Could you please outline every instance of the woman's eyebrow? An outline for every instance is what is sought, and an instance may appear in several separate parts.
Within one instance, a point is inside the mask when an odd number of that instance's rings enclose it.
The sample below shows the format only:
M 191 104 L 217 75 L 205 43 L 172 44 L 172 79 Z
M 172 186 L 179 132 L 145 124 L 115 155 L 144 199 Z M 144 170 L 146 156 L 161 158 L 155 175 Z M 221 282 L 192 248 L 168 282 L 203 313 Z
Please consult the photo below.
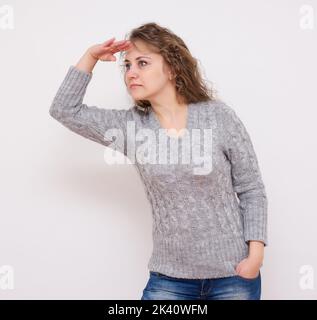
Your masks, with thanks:
M 145 58 L 152 59 L 150 57 L 146 56 L 140 56 L 138 57 L 134 60 L 139 60 L 141 58 Z M 125 59 L 124 62 L 128 62 L 131 60 Z

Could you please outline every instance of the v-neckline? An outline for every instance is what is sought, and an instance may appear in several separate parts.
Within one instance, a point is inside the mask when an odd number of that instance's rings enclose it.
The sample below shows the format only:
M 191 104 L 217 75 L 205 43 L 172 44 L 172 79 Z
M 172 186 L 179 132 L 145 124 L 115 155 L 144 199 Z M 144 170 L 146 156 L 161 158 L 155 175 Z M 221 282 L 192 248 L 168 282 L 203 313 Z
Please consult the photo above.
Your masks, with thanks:
M 174 136 L 167 134 L 167 131 L 170 130 L 163 127 L 162 126 L 159 120 L 155 114 L 155 113 L 150 106 L 150 117 L 152 120 L 153 125 L 154 123 L 154 129 L 156 130 L 161 129 L 161 131 L 163 131 L 166 136 L 172 139 L 176 139 L 180 140 L 181 139 L 186 135 L 186 131 L 180 135 Z M 193 112 L 192 107 L 193 109 L 193 103 L 188 103 L 187 105 L 188 109 L 187 107 L 186 127 L 183 129 L 187 129 L 187 130 L 190 136 L 192 126 L 193 116 Z

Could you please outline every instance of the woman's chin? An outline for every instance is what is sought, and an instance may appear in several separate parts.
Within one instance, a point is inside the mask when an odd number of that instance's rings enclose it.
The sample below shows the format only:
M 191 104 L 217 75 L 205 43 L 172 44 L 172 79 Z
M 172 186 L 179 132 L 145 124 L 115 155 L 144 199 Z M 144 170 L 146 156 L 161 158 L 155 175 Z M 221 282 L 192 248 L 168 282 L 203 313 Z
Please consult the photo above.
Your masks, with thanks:
M 142 100 L 146 99 L 146 96 L 139 94 L 133 94 L 132 92 L 131 97 L 134 98 L 136 100 Z

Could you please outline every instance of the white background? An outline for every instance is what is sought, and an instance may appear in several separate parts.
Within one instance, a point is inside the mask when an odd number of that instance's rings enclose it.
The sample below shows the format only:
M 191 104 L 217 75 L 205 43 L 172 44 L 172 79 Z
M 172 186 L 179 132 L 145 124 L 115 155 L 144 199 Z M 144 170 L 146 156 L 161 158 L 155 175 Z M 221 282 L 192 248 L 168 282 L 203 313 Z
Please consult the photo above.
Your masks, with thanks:
M 9 265 L 14 269 L 14 289 L 0 289 L 0 299 L 140 299 L 148 278 L 147 264 L 152 250 L 151 228 L 152 224 L 151 210 L 140 179 L 132 165 L 107 165 L 103 159 L 104 147 L 69 131 L 49 115 L 49 106 L 70 65 L 74 65 L 90 45 L 102 42 L 114 36 L 120 41 L 131 29 L 144 23 L 153 21 L 170 29 L 183 38 L 194 56 L 199 59 L 204 77 L 211 82 L 221 98 L 233 107 L 244 123 L 252 139 L 258 158 L 269 201 L 269 246 L 265 248 L 265 257 L 262 269 L 262 299 L 317 299 L 317 276 L 310 278 L 315 286 L 311 289 L 303 289 L 300 285 L 303 276 L 300 272 L 301 267 L 307 265 L 311 268 L 311 277 L 317 269 L 317 212 L 316 208 L 317 174 L 316 128 L 317 106 L 316 87 L 317 27 L 315 22 L 313 29 L 301 28 L 301 6 L 308 5 L 313 6 L 316 21 L 317 1 L 258 0 L 132 1 L 1 1 L 0 7 L 5 4 L 12 6 L 14 13 L 14 30 L 0 30 L 1 139 L 0 220 L 0 266 Z M 96 66 L 84 100 L 86 104 L 109 108 L 129 108 L 131 103 L 120 72 L 118 62 L 100 62 Z

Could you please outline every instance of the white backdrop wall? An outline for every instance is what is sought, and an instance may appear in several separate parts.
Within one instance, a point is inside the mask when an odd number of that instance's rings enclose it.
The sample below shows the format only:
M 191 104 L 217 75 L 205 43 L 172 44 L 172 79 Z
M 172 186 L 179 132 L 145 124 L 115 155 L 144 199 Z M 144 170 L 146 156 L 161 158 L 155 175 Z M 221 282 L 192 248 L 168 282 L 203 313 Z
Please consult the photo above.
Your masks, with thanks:
M 317 293 L 317 249 L 317 216 L 316 201 L 317 179 L 316 121 L 317 113 L 316 81 L 317 33 L 316 19 L 317 1 L 256 0 L 166 1 L 42 1 L 38 0 L 24 1 L 0 0 L 1 157 L 0 248 L 0 299 L 140 299 L 148 278 L 147 264 L 152 250 L 151 228 L 152 224 L 151 210 L 140 179 L 132 165 L 107 165 L 104 160 L 104 147 L 69 131 L 49 115 L 50 104 L 70 65 L 74 65 L 89 46 L 114 37 L 119 41 L 133 28 L 152 21 L 169 28 L 184 39 L 194 56 L 199 59 L 204 77 L 210 81 L 222 99 L 233 107 L 248 129 L 258 157 L 269 200 L 269 246 L 265 248 L 265 257 L 262 269 L 262 299 L 317 299 Z M 124 84 L 118 61 L 98 63 L 93 72 L 93 78 L 89 85 L 84 102 L 106 108 L 128 108 L 132 103 Z M 12 281 L 11 286 L 6 286 L 4 279 L 10 273 Z

